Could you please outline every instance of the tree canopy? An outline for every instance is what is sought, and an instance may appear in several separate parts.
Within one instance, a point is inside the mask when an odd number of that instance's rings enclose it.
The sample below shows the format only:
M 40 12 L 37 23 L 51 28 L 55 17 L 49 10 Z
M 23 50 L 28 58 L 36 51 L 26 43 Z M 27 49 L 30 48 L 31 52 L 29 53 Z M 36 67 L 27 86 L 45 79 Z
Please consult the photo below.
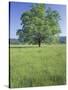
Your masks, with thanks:
M 19 36 L 19 40 L 26 43 L 27 41 L 27 43 L 38 44 L 40 48 L 41 43 L 44 42 L 52 42 L 55 36 L 59 34 L 60 32 L 60 25 L 59 24 L 60 16 L 58 12 L 54 10 L 51 10 L 51 8 L 48 8 L 46 11 L 45 4 L 33 4 L 31 9 L 28 11 L 24 11 L 26 12 L 22 13 L 20 20 L 21 18 L 21 22 L 22 28 L 17 30 L 16 34 Z

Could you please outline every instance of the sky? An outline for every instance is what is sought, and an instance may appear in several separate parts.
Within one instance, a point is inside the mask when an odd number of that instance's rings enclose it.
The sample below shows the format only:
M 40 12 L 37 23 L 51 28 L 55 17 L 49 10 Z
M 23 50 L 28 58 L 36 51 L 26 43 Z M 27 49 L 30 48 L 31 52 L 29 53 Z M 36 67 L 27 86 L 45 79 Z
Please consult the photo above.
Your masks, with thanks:
M 22 13 L 31 9 L 31 7 L 32 3 L 28 3 L 18 2 L 10 2 L 10 7 L 9 8 L 10 12 L 9 16 L 10 24 L 9 28 L 10 26 L 10 38 L 14 38 L 12 39 L 17 38 L 16 33 L 16 32 L 19 28 L 20 30 L 22 26 L 21 27 L 21 22 L 20 18 Z M 46 6 L 45 10 L 46 9 L 49 7 L 53 10 L 57 10 L 59 12 L 61 19 L 59 22 L 61 30 L 60 36 L 66 36 L 66 6 L 64 5 L 50 4 L 45 4 Z

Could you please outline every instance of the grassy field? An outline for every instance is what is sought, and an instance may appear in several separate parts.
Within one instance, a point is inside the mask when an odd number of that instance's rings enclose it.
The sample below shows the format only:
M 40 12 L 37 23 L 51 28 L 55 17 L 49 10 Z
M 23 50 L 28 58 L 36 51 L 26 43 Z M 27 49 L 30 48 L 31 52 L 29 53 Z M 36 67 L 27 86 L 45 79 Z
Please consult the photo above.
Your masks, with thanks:
M 40 48 L 36 46 L 37 47 L 33 46 L 35 47 L 27 47 L 29 46 L 23 47 L 10 47 L 10 84 L 11 88 L 24 87 L 42 86 L 57 85 L 64 85 L 66 82 L 66 50 L 65 45 L 45 45 L 47 46 L 40 47 Z

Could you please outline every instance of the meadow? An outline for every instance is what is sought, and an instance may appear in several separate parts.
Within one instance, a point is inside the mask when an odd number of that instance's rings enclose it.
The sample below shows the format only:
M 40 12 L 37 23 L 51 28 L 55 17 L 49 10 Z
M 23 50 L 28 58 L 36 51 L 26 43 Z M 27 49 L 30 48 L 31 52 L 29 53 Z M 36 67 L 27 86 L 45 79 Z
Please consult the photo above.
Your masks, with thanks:
M 61 44 L 59 45 L 49 45 L 41 46 L 40 48 L 37 46 L 19 46 L 21 47 L 14 46 L 10 46 L 10 87 L 12 88 L 27 87 L 45 86 L 58 85 L 62 85 L 66 84 L 66 47 L 63 43 L 63 45 Z

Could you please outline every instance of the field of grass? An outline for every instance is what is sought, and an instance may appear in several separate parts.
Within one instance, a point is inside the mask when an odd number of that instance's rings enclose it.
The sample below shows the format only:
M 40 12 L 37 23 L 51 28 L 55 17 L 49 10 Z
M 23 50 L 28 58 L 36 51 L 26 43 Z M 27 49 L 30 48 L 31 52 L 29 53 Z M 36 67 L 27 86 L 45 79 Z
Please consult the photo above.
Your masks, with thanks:
M 26 87 L 41 86 L 57 85 L 64 85 L 66 82 L 66 49 L 65 47 L 67 46 L 63 45 L 45 45 L 47 46 L 40 47 L 40 48 L 36 46 L 37 47 L 27 47 L 29 46 L 23 47 L 10 47 L 10 86 L 11 88 Z

